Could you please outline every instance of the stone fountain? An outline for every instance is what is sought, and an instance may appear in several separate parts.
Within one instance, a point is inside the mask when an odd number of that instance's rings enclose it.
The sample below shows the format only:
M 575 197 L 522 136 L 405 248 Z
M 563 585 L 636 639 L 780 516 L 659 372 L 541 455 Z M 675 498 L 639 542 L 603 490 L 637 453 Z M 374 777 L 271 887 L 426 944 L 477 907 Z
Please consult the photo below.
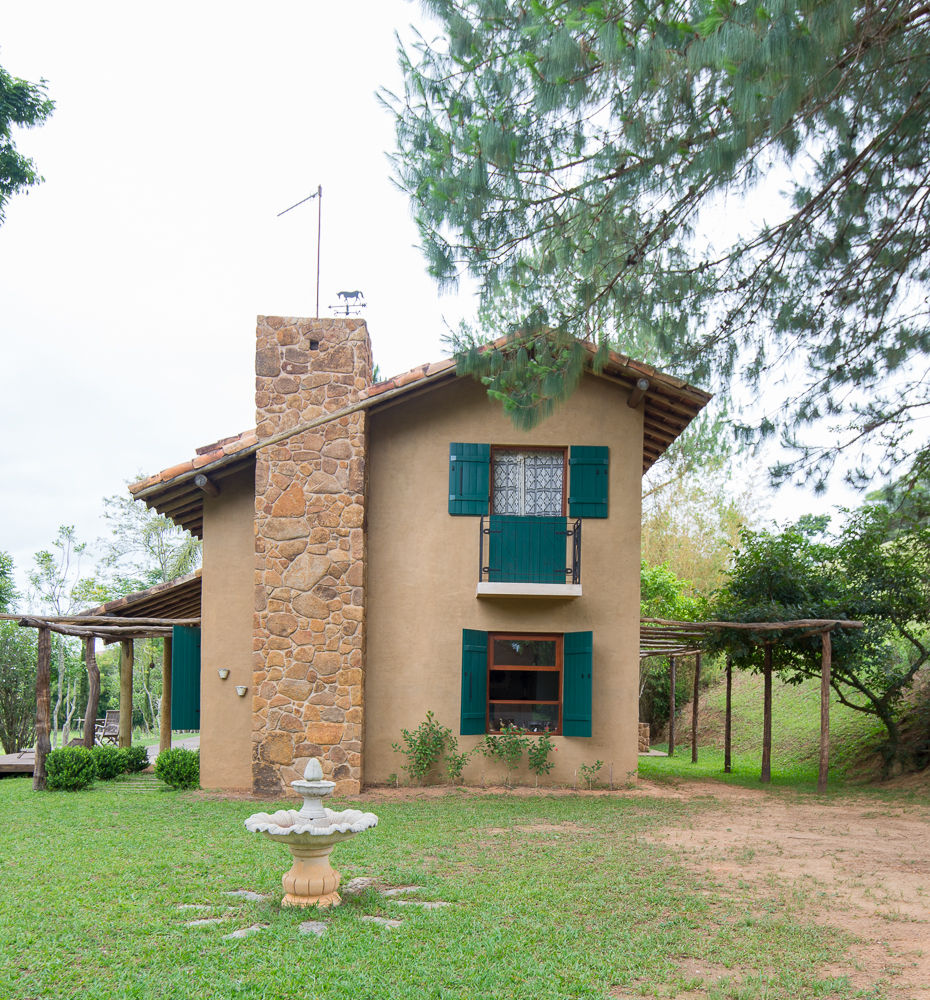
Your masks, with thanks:
M 320 761 L 313 757 L 307 764 L 303 780 L 296 780 L 290 783 L 304 800 L 300 810 L 280 810 L 270 814 L 259 811 L 244 821 L 249 832 L 261 832 L 271 839 L 288 847 L 294 859 L 292 867 L 282 878 L 285 895 L 282 902 L 284 906 L 311 906 L 328 907 L 342 902 L 338 892 L 341 876 L 330 864 L 329 857 L 336 844 L 378 824 L 378 817 L 372 813 L 355 810 L 333 811 L 322 806 L 321 799 L 331 794 L 336 783 L 324 779 Z

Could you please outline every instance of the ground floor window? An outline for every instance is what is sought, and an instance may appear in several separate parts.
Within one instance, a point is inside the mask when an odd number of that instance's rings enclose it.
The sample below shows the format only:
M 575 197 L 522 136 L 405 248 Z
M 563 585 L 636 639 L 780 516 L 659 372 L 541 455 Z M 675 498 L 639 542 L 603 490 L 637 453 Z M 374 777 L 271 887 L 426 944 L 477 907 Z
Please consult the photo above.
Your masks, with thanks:
M 560 635 L 508 634 L 491 633 L 489 637 L 488 678 L 488 731 L 496 732 L 506 725 L 516 725 L 530 732 L 561 733 L 561 714 L 563 639 Z
M 491 632 L 464 628 L 462 635 L 462 671 L 461 734 L 476 735 L 499 731 L 506 724 L 518 725 L 530 732 L 549 732 L 567 736 L 590 737 L 592 733 L 593 636 L 591 631 L 559 633 Z

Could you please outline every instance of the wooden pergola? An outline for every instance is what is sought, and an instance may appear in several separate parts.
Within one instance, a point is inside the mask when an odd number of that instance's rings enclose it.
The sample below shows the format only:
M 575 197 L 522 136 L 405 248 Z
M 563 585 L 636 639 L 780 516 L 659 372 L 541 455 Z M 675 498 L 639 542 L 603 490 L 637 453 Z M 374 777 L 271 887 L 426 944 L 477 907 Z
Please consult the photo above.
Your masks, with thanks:
M 771 779 L 772 648 L 786 631 L 797 633 L 796 637 L 821 635 L 821 716 L 818 791 L 825 791 L 827 781 L 829 750 L 829 694 L 831 679 L 832 647 L 831 633 L 837 628 L 863 628 L 864 622 L 841 619 L 804 619 L 775 622 L 729 622 L 721 621 L 687 622 L 653 618 L 642 618 L 640 624 L 640 660 L 655 656 L 668 656 L 670 664 L 670 696 L 669 755 L 673 755 L 675 748 L 674 732 L 676 669 L 677 658 L 693 655 L 695 663 L 692 702 L 692 763 L 698 760 L 697 739 L 701 659 L 708 636 L 730 631 L 771 634 L 771 639 L 755 639 L 763 648 L 763 682 L 764 686 L 763 741 L 761 780 L 768 783 Z M 732 660 L 728 655 L 726 662 L 725 760 L 724 772 L 731 772 L 731 720 Z
M 201 575 L 199 570 L 186 576 L 116 600 L 77 615 L 61 616 L 0 614 L 0 619 L 16 621 L 21 627 L 36 628 L 38 633 L 36 696 L 36 738 L 33 789 L 43 790 L 46 782 L 45 759 L 51 748 L 50 735 L 51 632 L 82 639 L 89 687 L 84 723 L 83 744 L 93 747 L 100 692 L 100 674 L 96 659 L 96 639 L 106 643 L 121 642 L 119 746 L 129 746 L 131 742 L 134 653 L 133 639 L 160 638 L 164 640 L 162 663 L 162 699 L 169 709 L 160 713 L 160 750 L 169 749 L 171 742 L 171 720 L 170 716 L 172 639 L 174 626 L 200 626 Z

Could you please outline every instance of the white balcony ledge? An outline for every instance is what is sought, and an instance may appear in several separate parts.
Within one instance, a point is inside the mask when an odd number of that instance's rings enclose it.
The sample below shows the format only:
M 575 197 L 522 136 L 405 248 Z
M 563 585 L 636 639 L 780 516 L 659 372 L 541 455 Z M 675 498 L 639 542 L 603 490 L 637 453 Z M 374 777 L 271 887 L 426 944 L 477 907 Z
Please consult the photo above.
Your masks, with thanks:
M 581 584 L 558 583 L 554 584 L 538 583 L 517 583 L 511 582 L 503 583 L 479 582 L 477 586 L 476 597 L 523 598 L 558 598 L 562 599 L 577 598 L 582 597 L 582 588 Z

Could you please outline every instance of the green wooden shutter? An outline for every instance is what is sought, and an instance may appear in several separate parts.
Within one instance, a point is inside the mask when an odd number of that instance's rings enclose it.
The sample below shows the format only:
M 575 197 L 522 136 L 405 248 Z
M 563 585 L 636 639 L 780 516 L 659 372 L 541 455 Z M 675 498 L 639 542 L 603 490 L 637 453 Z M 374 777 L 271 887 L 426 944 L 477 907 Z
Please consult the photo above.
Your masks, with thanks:
M 449 513 L 453 515 L 467 515 L 476 516 L 487 515 L 489 506 L 490 444 L 452 443 L 450 447 L 449 486 Z
M 460 731 L 462 735 L 480 735 L 486 732 L 487 704 L 488 636 L 485 631 L 464 629 L 462 641 L 462 681 L 461 722 Z
M 565 633 L 563 652 L 563 712 L 562 731 L 564 736 L 587 737 L 592 736 L 592 691 L 593 635 L 591 631 Z
M 175 626 L 172 631 L 171 696 L 171 727 L 176 730 L 200 730 L 200 662 L 201 632 L 200 628 Z
M 557 584 L 566 582 L 566 539 L 567 519 L 563 517 L 546 517 L 507 515 L 491 515 L 489 519 L 488 582 L 511 582 Z
M 608 492 L 609 448 L 601 446 L 574 446 L 570 448 L 569 513 L 570 517 L 591 518 L 606 518 L 608 514 Z

